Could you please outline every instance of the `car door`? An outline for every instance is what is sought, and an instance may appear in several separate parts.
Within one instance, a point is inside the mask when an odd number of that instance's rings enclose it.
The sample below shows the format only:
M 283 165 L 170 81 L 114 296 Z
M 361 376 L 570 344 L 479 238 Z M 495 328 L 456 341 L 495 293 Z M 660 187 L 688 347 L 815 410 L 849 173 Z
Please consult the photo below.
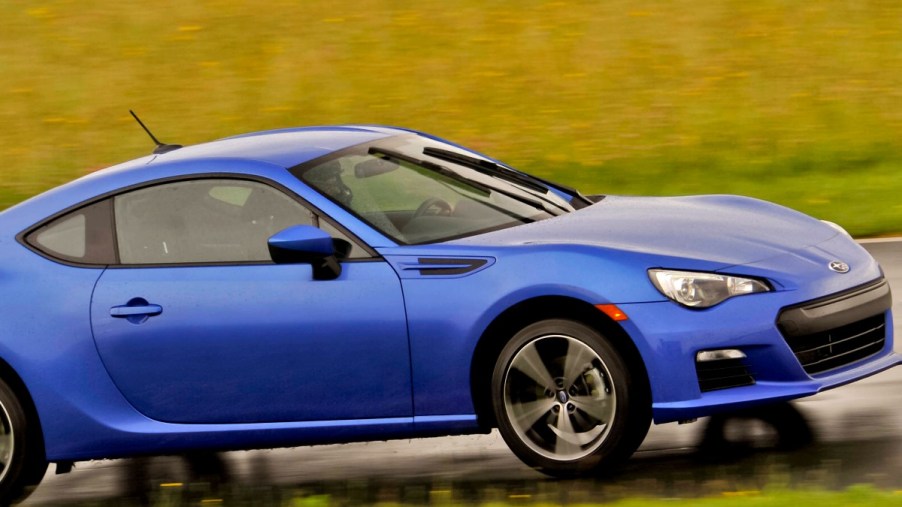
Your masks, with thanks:
M 366 419 L 412 417 L 410 366 L 405 314 L 399 280 L 389 264 L 366 254 L 360 245 L 342 265 L 342 275 L 336 280 L 314 280 L 309 264 L 272 264 L 265 240 L 280 229 L 297 224 L 318 225 L 318 217 L 285 193 L 262 182 L 213 178 L 171 182 L 129 192 L 113 198 L 119 263 L 104 272 L 96 285 L 91 312 L 96 345 L 108 372 L 126 399 L 138 410 L 152 419 L 176 423 L 237 423 Z

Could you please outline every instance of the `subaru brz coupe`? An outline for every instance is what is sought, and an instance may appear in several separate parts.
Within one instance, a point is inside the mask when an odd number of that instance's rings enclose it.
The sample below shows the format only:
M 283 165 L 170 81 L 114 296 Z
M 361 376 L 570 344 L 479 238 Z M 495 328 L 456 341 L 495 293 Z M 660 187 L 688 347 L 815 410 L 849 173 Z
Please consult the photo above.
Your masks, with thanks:
M 42 479 L 49 462 L 65 472 L 75 461 L 202 450 L 230 450 L 499 431 L 514 453 L 527 464 L 552 475 L 569 475 L 615 466 L 638 448 L 651 424 L 679 421 L 803 397 L 878 373 L 902 362 L 893 351 L 890 288 L 877 262 L 838 226 L 761 200 L 734 196 L 644 197 L 586 196 L 438 138 L 409 130 L 368 125 L 287 129 L 243 135 L 189 147 L 159 144 L 153 154 L 81 178 L 0 212 L 0 494 L 5 502 L 23 496 Z

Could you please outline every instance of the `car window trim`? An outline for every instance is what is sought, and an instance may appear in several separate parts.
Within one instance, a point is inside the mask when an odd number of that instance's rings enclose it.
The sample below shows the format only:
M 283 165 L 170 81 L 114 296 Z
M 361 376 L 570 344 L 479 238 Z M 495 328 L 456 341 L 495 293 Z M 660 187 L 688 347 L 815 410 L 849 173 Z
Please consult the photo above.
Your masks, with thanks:
M 118 241 L 115 218 L 112 203 L 108 207 L 108 215 L 113 234 L 115 264 L 96 264 L 73 261 L 53 256 L 32 245 L 26 238 L 35 231 L 61 217 L 105 200 L 110 200 L 119 195 L 145 188 L 182 181 L 218 179 L 251 181 L 269 186 L 283 193 L 312 212 L 317 223 L 324 220 L 360 247 L 369 258 L 343 259 L 339 262 L 370 262 L 383 260 L 378 252 L 328 215 L 286 186 L 269 178 L 253 175 L 223 172 L 213 172 L 165 177 L 147 181 L 119 188 L 99 195 L 63 209 L 25 229 L 16 235 L 16 241 L 38 255 L 57 263 L 73 267 L 96 269 L 110 268 L 115 269 L 138 267 L 188 267 L 246 265 L 276 265 L 271 261 L 234 261 L 212 262 L 122 264 L 119 256 Z

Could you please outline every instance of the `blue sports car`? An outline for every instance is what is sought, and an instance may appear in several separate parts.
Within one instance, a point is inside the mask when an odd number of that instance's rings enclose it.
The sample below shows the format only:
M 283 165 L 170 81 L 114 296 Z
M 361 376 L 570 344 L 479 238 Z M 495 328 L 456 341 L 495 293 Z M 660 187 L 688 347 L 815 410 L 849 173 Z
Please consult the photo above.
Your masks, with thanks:
M 752 198 L 719 195 L 663 198 L 593 196 L 526 174 L 478 153 L 416 131 L 374 125 L 285 129 L 244 135 L 188 147 L 159 144 L 152 155 L 88 175 L 0 212 L 0 494 L 5 501 L 20 497 L 40 481 L 51 461 L 63 472 L 75 461 L 203 449 L 226 450 L 486 432 L 495 427 L 522 461 L 549 474 L 568 475 L 616 465 L 640 446 L 649 426 L 807 396 L 878 373 L 901 363 L 893 351 L 890 288 L 875 260 L 836 225 Z

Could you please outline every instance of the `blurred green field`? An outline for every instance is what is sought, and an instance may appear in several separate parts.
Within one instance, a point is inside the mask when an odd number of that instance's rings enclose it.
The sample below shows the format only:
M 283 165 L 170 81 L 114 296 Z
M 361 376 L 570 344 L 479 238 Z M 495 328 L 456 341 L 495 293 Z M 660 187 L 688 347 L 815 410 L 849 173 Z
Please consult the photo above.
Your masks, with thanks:
M 562 502 L 558 499 L 535 499 L 528 495 L 513 495 L 504 500 L 488 501 L 456 501 L 450 494 L 443 498 L 438 495 L 427 504 L 438 507 L 447 507 L 467 505 L 483 507 L 558 507 L 566 504 L 575 507 L 777 507 L 817 506 L 822 507 L 881 507 L 898 506 L 902 500 L 900 492 L 881 491 L 865 485 L 857 485 L 843 491 L 807 490 L 782 490 L 725 492 L 718 496 L 695 498 L 662 498 L 642 497 L 609 501 Z M 332 507 L 344 504 L 325 495 L 292 498 L 291 502 L 283 502 L 288 507 Z M 403 507 L 409 503 L 385 501 L 374 504 L 379 507 Z
M 311 494 L 287 487 L 273 491 L 261 491 L 248 486 L 225 494 L 205 495 L 203 491 L 186 492 L 180 485 L 152 495 L 141 503 L 136 499 L 112 499 L 108 501 L 76 501 L 65 504 L 70 507 L 116 507 L 141 504 L 153 507 L 176 507 L 211 504 L 238 507 L 340 507 L 347 506 L 398 507 L 417 506 L 450 507 L 472 506 L 477 507 L 667 507 L 798 507 L 802 506 L 835 507 L 883 507 L 898 506 L 902 500 L 902 492 L 877 489 L 867 485 L 855 485 L 839 491 L 818 488 L 800 489 L 769 488 L 764 490 L 727 491 L 707 496 L 668 497 L 640 496 L 629 498 L 603 498 L 577 494 L 571 496 L 584 498 L 572 500 L 557 487 L 544 494 L 505 494 L 501 491 L 485 491 L 483 497 L 461 496 L 459 492 L 452 489 L 440 489 L 427 491 L 425 496 L 414 498 L 395 498 L 389 493 L 384 493 L 385 498 L 375 501 L 367 501 L 345 495 Z
M 153 146 L 126 112 L 134 108 L 164 142 L 190 144 L 247 131 L 298 125 L 349 123 L 393 124 L 422 129 L 482 150 L 520 168 L 596 193 L 684 194 L 689 193 L 738 193 L 772 200 L 845 225 L 855 235 L 902 233 L 902 3 L 892 0 L 810 2 L 785 0 L 691 2 L 638 0 L 574 1 L 394 0 L 241 2 L 236 0 L 130 2 L 55 0 L 42 2 L 11 0 L 0 3 L 0 136 L 0 209 L 74 177 L 148 152 Z

